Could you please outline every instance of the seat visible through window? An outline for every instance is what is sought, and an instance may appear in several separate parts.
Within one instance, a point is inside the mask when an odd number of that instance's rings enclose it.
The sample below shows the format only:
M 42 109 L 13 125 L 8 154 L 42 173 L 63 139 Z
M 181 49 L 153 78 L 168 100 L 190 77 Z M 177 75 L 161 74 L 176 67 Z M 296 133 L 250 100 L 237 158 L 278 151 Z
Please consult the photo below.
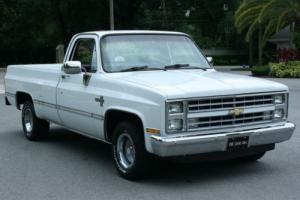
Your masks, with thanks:
M 82 39 L 77 42 L 77 44 L 75 50 L 73 54 L 72 61 L 80 61 L 82 65 L 82 66 L 87 72 L 91 72 L 93 73 L 97 71 L 97 55 L 95 41 L 94 39 Z

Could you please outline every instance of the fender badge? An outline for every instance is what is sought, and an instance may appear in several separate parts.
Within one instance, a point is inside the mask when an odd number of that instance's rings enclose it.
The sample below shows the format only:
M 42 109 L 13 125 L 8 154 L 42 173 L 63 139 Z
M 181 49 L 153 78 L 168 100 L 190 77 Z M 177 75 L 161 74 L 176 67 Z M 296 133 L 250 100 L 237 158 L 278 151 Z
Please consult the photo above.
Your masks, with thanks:
M 102 96 L 99 97 L 101 98 L 95 98 L 95 101 L 100 103 L 100 106 L 103 107 L 103 105 L 105 101 L 104 102 L 104 97 Z

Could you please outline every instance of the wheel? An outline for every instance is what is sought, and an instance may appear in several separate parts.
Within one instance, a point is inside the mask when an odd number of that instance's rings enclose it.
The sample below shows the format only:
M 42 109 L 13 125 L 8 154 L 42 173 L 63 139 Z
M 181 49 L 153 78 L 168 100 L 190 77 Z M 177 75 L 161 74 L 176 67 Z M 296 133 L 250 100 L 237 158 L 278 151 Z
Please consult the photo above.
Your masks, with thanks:
M 239 158 L 238 159 L 239 161 L 250 162 L 254 162 L 262 158 L 265 154 L 265 152 L 261 152 L 263 153 L 260 153 L 252 155 L 246 156 Z
M 144 138 L 142 130 L 138 125 L 128 122 L 120 122 L 114 130 L 112 140 L 112 151 L 114 164 L 116 168 L 120 175 L 126 179 L 131 180 L 137 180 L 143 178 L 147 173 L 149 169 L 149 155 L 146 151 L 144 143 Z
M 25 136 L 28 140 L 35 141 L 43 139 L 48 135 L 49 129 L 49 124 L 47 121 L 37 118 L 37 116 L 35 114 L 34 106 L 32 102 L 31 101 L 27 101 L 23 106 L 22 111 L 22 121 L 23 131 Z

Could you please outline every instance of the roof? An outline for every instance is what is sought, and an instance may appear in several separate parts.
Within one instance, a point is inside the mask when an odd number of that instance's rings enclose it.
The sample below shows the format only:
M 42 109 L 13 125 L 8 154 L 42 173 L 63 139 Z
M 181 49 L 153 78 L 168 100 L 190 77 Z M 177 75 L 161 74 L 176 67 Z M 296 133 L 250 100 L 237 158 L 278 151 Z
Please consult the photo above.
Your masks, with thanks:
M 181 32 L 165 31 L 159 31 L 141 30 L 112 30 L 114 31 L 108 30 L 110 31 L 95 31 L 80 33 L 78 34 L 95 34 L 101 37 L 105 35 L 110 35 L 127 34 L 164 34 L 181 35 L 188 35 L 186 34 Z
M 272 36 L 268 41 L 271 42 L 275 42 L 273 43 L 280 42 L 289 42 L 290 40 L 290 26 L 287 26 L 280 31 Z

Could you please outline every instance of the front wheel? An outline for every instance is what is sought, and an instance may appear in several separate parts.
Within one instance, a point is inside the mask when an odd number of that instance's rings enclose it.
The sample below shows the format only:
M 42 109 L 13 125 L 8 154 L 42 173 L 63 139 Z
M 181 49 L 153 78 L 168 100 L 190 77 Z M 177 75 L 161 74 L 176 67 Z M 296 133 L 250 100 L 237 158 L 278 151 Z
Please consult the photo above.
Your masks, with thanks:
M 40 140 L 44 138 L 48 135 L 49 129 L 49 123 L 46 121 L 42 119 L 40 119 L 36 116 L 33 103 L 30 101 L 28 101 L 24 103 L 22 110 L 22 121 L 23 131 L 25 136 L 28 140 L 35 141 Z
M 112 144 L 112 151 L 114 163 L 117 170 L 121 176 L 127 179 L 131 180 L 135 180 L 140 179 L 147 174 L 149 167 L 148 162 L 149 164 L 149 156 L 145 149 L 143 133 L 141 128 L 137 125 L 133 123 L 129 122 L 120 122 L 116 127 L 113 133 Z

